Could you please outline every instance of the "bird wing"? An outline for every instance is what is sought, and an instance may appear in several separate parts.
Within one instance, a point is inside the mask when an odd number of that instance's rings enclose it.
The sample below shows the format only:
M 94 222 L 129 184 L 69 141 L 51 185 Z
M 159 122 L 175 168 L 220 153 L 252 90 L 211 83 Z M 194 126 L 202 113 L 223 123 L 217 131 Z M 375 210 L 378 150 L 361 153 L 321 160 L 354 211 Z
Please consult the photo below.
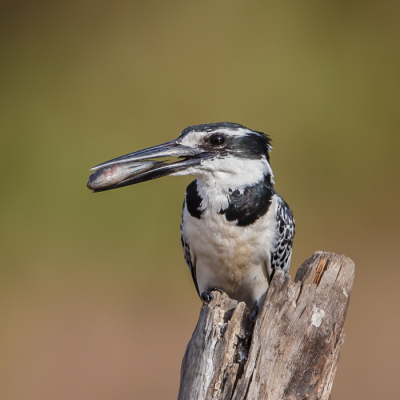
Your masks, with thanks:
M 292 211 L 284 200 L 278 195 L 277 220 L 277 240 L 273 251 L 271 254 L 271 270 L 273 275 L 275 270 L 283 270 L 286 274 L 289 269 L 291 260 L 293 239 L 295 234 L 295 222 Z
M 197 280 L 196 269 L 196 259 L 195 255 L 191 252 L 189 244 L 182 232 L 182 226 L 183 216 L 182 214 L 181 227 L 181 242 L 186 263 L 189 268 L 196 290 L 199 296 L 200 296 Z M 184 211 L 186 201 L 186 199 L 183 205 L 183 209 Z

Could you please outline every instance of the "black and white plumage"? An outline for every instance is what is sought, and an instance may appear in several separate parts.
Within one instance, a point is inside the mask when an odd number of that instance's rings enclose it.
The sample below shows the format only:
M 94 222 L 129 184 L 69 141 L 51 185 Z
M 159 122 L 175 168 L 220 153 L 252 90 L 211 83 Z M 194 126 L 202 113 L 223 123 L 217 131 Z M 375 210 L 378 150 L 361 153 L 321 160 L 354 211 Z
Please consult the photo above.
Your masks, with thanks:
M 185 129 L 177 139 L 168 143 L 126 155 L 97 166 L 95 191 L 108 190 L 168 175 L 193 175 L 197 177 L 187 188 L 182 212 L 181 235 L 184 255 L 198 293 L 205 300 L 209 291 L 215 288 L 225 291 L 230 297 L 245 302 L 250 307 L 261 300 L 267 290 L 271 277 L 276 270 L 289 271 L 295 226 L 292 212 L 287 204 L 275 191 L 272 170 L 269 163 L 270 139 L 264 134 L 234 123 L 218 123 L 192 126 Z M 173 163 L 149 163 L 149 158 L 177 156 L 181 159 Z M 116 183 L 116 179 L 109 179 L 110 168 L 115 168 L 120 176 L 127 177 Z M 103 170 L 112 185 L 102 184 Z M 135 168 L 134 174 L 129 169 Z
M 277 232 L 279 236 L 276 242 L 275 248 L 271 255 L 271 267 L 272 271 L 279 270 L 283 270 L 286 274 L 289 270 L 292 252 L 292 245 L 295 232 L 295 223 L 292 211 L 283 199 L 279 197 L 279 200 L 277 212 Z

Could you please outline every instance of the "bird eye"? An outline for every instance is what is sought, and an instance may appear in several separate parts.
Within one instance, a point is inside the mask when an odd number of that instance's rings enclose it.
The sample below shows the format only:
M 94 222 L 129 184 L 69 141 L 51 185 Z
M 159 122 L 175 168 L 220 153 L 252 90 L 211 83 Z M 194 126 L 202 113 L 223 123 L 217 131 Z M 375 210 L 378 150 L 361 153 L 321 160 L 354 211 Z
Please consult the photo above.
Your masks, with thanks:
M 217 146 L 224 144 L 225 140 L 225 137 L 221 134 L 216 134 L 212 136 L 211 137 L 209 140 L 212 145 Z

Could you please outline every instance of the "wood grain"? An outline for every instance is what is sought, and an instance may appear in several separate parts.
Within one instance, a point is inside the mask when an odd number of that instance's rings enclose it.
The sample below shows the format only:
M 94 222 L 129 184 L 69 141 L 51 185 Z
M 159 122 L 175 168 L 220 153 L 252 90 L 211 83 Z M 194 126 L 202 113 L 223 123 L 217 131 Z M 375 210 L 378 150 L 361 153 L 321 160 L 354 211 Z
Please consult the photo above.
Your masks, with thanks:
M 355 266 L 349 258 L 331 253 L 317 252 L 300 267 L 293 283 L 289 276 L 279 271 L 274 275 L 263 306 L 255 322 L 250 320 L 249 311 L 244 304 L 231 299 L 225 293 L 213 292 L 214 300 L 202 307 L 196 328 L 187 347 L 182 364 L 178 400 L 234 400 L 329 399 L 344 339 L 343 327 L 349 303 L 354 278 Z

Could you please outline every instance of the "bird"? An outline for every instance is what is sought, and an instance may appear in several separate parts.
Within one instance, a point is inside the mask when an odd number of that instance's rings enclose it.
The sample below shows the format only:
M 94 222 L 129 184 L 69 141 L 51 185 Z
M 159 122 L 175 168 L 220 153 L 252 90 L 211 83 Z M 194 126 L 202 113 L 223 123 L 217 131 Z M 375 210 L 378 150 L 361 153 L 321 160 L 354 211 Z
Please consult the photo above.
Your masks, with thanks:
M 256 316 L 263 302 L 274 273 L 279 270 L 288 273 L 291 261 L 293 240 L 295 232 L 295 221 L 290 207 L 274 189 L 274 177 L 270 162 L 271 141 L 270 136 L 236 123 L 222 122 L 190 126 L 182 131 L 178 138 L 166 143 L 118 157 L 92 168 L 95 172 L 89 177 L 88 187 L 97 193 L 167 176 L 193 175 L 197 178 L 187 186 L 183 206 L 180 229 L 183 253 L 197 292 L 203 302 L 208 303 L 214 298 L 212 291 L 222 291 L 235 300 L 245 302 Z M 161 158 L 168 161 L 154 161 Z

